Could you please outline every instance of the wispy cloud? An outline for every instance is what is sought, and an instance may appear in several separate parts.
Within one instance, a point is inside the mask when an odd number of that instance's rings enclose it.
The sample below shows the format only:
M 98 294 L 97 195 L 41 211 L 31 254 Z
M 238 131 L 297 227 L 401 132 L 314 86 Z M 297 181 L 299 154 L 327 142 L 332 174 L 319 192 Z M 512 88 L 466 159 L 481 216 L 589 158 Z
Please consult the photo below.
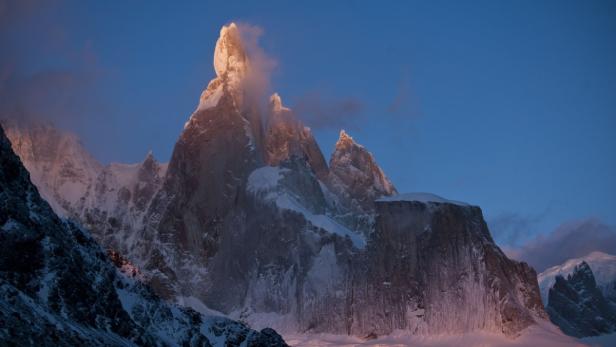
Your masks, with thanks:
M 546 209 L 544 212 L 533 215 L 523 215 L 519 213 L 507 212 L 490 219 L 487 222 L 490 228 L 491 233 L 498 244 L 507 247 L 513 247 L 520 246 L 521 243 L 528 240 L 532 235 L 536 234 L 538 225 L 542 222 L 549 213 L 549 209 Z
M 360 100 L 352 97 L 338 99 L 324 96 L 322 93 L 314 92 L 303 96 L 293 105 L 293 109 L 296 115 L 306 124 L 314 129 L 331 129 L 338 130 L 342 128 L 351 129 L 356 129 L 362 116 L 363 104 Z
M 600 251 L 611 254 L 616 254 L 616 227 L 605 224 L 599 220 L 594 218 L 591 218 L 563 224 L 550 233 L 544 236 L 540 235 L 520 247 L 514 248 L 504 248 L 505 252 L 512 258 L 528 262 L 533 267 L 540 272 L 551 266 L 558 265 L 569 259 L 584 256 L 593 251 Z

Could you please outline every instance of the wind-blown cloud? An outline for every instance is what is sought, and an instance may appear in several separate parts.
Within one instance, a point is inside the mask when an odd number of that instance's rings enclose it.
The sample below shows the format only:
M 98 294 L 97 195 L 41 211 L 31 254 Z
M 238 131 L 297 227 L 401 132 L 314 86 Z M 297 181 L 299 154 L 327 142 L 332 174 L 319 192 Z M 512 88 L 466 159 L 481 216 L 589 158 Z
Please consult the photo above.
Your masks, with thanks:
M 538 224 L 545 218 L 549 211 L 547 210 L 540 214 L 528 216 L 510 212 L 501 214 L 487 221 L 491 232 L 494 238 L 498 244 L 507 247 L 511 247 L 520 246 L 521 242 L 525 241 L 530 237 L 535 234 Z
M 558 265 L 569 259 L 584 256 L 594 251 L 600 251 L 611 254 L 616 254 L 616 227 L 602 223 L 600 220 L 592 218 L 582 220 L 563 224 L 547 235 L 541 235 L 528 242 L 523 246 L 518 248 L 505 249 L 505 252 L 512 258 L 528 262 L 532 266 L 539 272 L 541 272 L 551 266 Z
M 350 129 L 357 129 L 357 122 L 361 120 L 363 105 L 358 99 L 352 98 L 345 98 L 341 99 L 327 98 L 320 93 L 315 92 L 303 96 L 292 107 L 296 115 L 307 125 L 314 129 L 331 129 L 338 130 L 343 128 Z
M 253 25 L 247 23 L 239 22 L 237 25 L 243 45 L 250 62 L 250 70 L 244 82 L 245 87 L 250 97 L 261 102 L 265 102 L 269 99 L 265 97 L 271 93 L 271 83 L 272 75 L 278 64 L 277 60 L 267 53 L 260 44 L 260 40 L 264 33 L 264 29 L 259 26 Z

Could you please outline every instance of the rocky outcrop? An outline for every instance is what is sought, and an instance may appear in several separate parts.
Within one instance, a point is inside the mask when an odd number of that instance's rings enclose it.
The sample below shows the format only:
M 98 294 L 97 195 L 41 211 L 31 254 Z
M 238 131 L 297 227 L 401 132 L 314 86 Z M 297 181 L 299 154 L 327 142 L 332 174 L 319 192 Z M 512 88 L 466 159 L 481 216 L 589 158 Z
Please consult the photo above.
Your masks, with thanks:
M 273 94 L 270 99 L 270 108 L 264 145 L 267 164 L 271 166 L 277 166 L 283 161 L 288 160 L 294 156 L 304 159 L 308 164 L 318 178 L 323 181 L 327 180 L 328 172 L 328 168 L 322 153 L 311 132 L 310 128 L 304 126 L 293 114 L 291 109 L 283 106 L 279 94 Z
M 0 226 L 0 323 L 0 341 L 5 345 L 72 346 L 78 345 L 101 346 L 212 346 L 245 345 L 252 346 L 286 346 L 283 340 L 270 328 L 259 333 L 241 324 L 222 317 L 206 317 L 192 310 L 169 305 L 162 301 L 146 286 L 131 276 L 126 276 L 115 267 L 88 233 L 69 221 L 60 219 L 40 196 L 30 179 L 28 173 L 12 150 L 9 142 L 0 127 Z
M 565 334 L 577 337 L 593 336 L 611 333 L 616 331 L 616 305 L 605 298 L 601 290 L 597 286 L 593 273 L 589 265 L 583 261 L 574 268 L 573 272 L 565 277 L 557 274 L 553 286 L 549 289 L 548 300 L 546 309 L 551 321 L 559 327 Z
M 364 147 L 355 142 L 344 130 L 340 130 L 340 135 L 329 163 L 330 171 L 328 180 L 331 190 L 341 197 L 343 203 L 356 211 L 370 212 L 374 210 L 374 200 L 384 196 L 390 196 L 397 193 L 396 189 L 386 176 L 381 168 L 377 165 L 375 160 L 371 153 L 367 151 Z

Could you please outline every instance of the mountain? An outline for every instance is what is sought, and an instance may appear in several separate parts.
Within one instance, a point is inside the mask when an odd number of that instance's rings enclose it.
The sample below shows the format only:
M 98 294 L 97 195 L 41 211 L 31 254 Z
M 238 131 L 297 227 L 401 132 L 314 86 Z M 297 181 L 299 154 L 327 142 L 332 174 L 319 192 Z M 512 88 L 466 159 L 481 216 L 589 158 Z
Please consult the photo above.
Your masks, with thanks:
M 548 301 L 546 309 L 552 322 L 561 328 L 564 333 L 577 337 L 593 336 L 611 333 L 616 331 L 616 304 L 605 299 L 602 292 L 597 286 L 592 270 L 586 262 L 582 260 L 566 278 L 561 275 L 556 275 L 554 284 L 549 288 Z
M 150 187 L 137 197 L 133 189 L 123 189 L 129 180 L 97 178 L 103 188 L 91 196 L 130 196 L 127 203 L 91 198 L 88 189 L 83 199 L 91 203 L 73 216 L 92 228 L 94 238 L 115 249 L 139 269 L 143 279 L 162 297 L 204 311 L 215 310 L 256 327 L 272 327 L 281 332 L 350 334 L 363 337 L 386 335 L 401 329 L 414 334 L 447 334 L 482 330 L 511 337 L 546 317 L 541 301 L 535 271 L 527 265 L 508 259 L 492 240 L 479 207 L 426 194 L 399 194 L 369 151 L 342 130 L 328 165 L 309 128 L 300 122 L 277 94 L 271 95 L 268 107 L 260 107 L 251 83 L 253 66 L 243 43 L 240 29 L 233 23 L 221 29 L 214 53 L 215 78 L 208 84 L 175 145 L 167 170 L 146 160 L 139 167 L 150 168 L 144 184 Z M 109 167 L 106 171 L 111 178 L 121 176 Z
M 192 310 L 166 304 L 140 281 L 134 268 L 117 256 L 112 257 L 120 267 L 116 267 L 89 234 L 71 221 L 59 218 L 42 198 L 31 181 L 28 173 L 12 150 L 10 142 L 0 127 L 0 221 L 1 227 L 0 240 L 0 339 L 4 345 L 71 346 L 79 345 L 100 346 L 224 346 L 245 344 L 251 346 L 287 346 L 280 336 L 270 329 L 257 332 L 240 323 L 221 317 L 203 316 Z
M 361 211 L 371 211 L 375 208 L 373 201 L 383 196 L 390 196 L 398 193 L 396 189 L 386 176 L 383 171 L 377 164 L 371 153 L 367 151 L 364 147 L 357 143 L 342 129 L 339 138 L 336 144 L 329 163 L 330 169 L 329 179 L 332 190 L 342 197 L 344 202 L 352 208 Z
M 18 154 L 44 199 L 48 201 L 57 214 L 80 221 L 82 225 L 89 229 L 103 246 L 126 253 L 133 247 L 134 239 L 133 231 L 139 229 L 144 215 L 154 195 L 160 188 L 167 169 L 167 164 L 158 163 L 150 151 L 142 163 L 130 164 L 112 163 L 104 166 L 91 156 L 74 134 L 56 128 L 49 124 L 32 122 L 23 123 L 3 121 L 7 136 L 11 142 L 13 150 Z
M 58 130 L 49 124 L 37 123 L 30 123 L 26 124 L 14 121 L 3 121 L 3 126 L 14 150 L 20 157 L 30 173 L 32 180 L 36 185 L 44 198 L 49 201 L 56 212 L 63 215 L 68 215 L 71 211 L 83 208 L 83 198 L 94 185 L 103 166 L 87 152 L 76 135 Z
M 537 276 L 544 304 L 552 322 L 558 326 L 567 334 L 578 337 L 602 335 L 614 332 L 616 328 L 616 256 L 611 255 L 596 251 L 580 258 L 571 259 L 562 264 L 550 268 Z
M 560 265 L 554 266 L 547 269 L 538 275 L 538 281 L 540 288 L 543 302 L 547 307 L 548 299 L 548 295 L 550 288 L 554 285 L 557 276 L 561 276 L 565 278 L 573 272 L 577 266 L 584 262 L 589 266 L 593 273 L 597 286 L 602 292 L 605 297 L 616 303 L 616 256 L 607 254 L 602 252 L 595 251 L 583 257 L 571 259 Z

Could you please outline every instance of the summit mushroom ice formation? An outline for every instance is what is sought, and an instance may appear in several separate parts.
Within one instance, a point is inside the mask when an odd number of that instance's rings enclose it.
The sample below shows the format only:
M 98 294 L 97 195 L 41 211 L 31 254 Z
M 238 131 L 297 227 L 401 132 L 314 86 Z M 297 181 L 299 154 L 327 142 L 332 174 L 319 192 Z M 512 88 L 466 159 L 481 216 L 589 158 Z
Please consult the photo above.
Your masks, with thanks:
M 127 227 L 115 228 L 110 220 L 89 220 L 87 215 L 76 215 L 83 224 L 93 223 L 94 236 L 106 245 L 106 235 L 115 233 L 122 254 L 141 270 L 146 281 L 165 299 L 192 303 L 197 310 L 206 307 L 249 323 L 253 327 L 271 326 L 282 332 L 307 332 L 379 336 L 402 330 L 412 334 L 443 334 L 485 331 L 513 337 L 545 317 L 535 273 L 527 264 L 509 260 L 493 241 L 479 207 L 421 195 L 399 195 L 371 153 L 343 130 L 328 165 L 310 129 L 297 119 L 278 94 L 271 95 L 268 109 L 263 110 L 250 95 L 245 82 L 254 67 L 235 23 L 222 27 L 214 53 L 215 78 L 210 82 L 176 142 L 168 168 L 161 170 L 144 213 L 138 214 Z

